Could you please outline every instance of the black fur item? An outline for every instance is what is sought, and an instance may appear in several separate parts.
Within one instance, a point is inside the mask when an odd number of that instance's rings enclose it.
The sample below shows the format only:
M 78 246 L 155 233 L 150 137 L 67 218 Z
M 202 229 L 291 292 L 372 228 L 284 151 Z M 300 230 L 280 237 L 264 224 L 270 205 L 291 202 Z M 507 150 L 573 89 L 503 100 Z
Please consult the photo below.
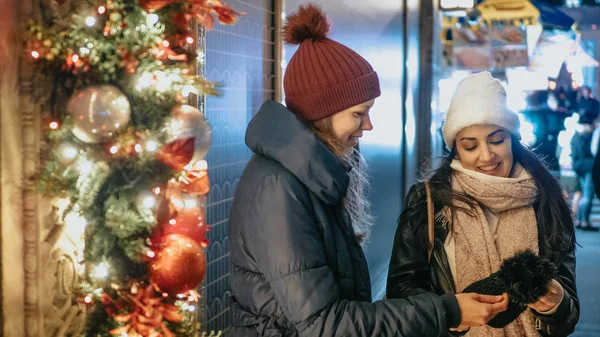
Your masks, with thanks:
M 462 292 L 467 293 L 475 293 L 493 295 L 499 295 L 504 293 L 508 293 L 509 301 L 509 308 L 507 312 L 511 311 L 516 313 L 510 317 L 504 315 L 498 315 L 487 324 L 493 327 L 502 327 L 514 320 L 517 316 L 527 308 L 527 304 L 534 303 L 547 292 L 547 287 L 551 280 L 557 278 L 558 272 L 556 266 L 551 262 L 537 255 L 530 250 L 526 250 L 510 258 L 504 260 L 500 270 L 483 279 L 473 283 Z

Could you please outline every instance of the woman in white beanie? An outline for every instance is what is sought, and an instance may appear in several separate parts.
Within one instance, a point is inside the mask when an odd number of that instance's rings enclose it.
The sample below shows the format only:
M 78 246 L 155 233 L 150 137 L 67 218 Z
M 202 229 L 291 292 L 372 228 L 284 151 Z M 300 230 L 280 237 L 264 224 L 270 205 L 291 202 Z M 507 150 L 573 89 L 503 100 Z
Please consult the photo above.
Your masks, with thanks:
M 423 182 L 415 184 L 408 193 L 403 211 L 399 219 L 390 266 L 387 287 L 387 298 L 402 298 L 425 292 L 445 293 L 449 291 L 459 293 L 472 284 L 497 272 L 505 259 L 513 257 L 528 249 L 558 266 L 558 276 L 538 286 L 542 293 L 547 286 L 547 292 L 537 301 L 521 308 L 511 307 L 496 317 L 493 326 L 472 327 L 466 336 L 520 337 L 547 336 L 565 336 L 573 332 L 579 316 L 579 304 L 575 286 L 575 240 L 572 216 L 560 186 L 547 169 L 542 161 L 520 142 L 518 116 L 506 108 L 506 93 L 501 83 L 485 71 L 468 77 L 460 82 L 452 99 L 443 131 L 445 142 L 451 151 L 439 167 Z M 433 204 L 433 241 L 428 236 L 427 182 Z M 457 334 L 468 329 L 460 327 L 448 333 Z

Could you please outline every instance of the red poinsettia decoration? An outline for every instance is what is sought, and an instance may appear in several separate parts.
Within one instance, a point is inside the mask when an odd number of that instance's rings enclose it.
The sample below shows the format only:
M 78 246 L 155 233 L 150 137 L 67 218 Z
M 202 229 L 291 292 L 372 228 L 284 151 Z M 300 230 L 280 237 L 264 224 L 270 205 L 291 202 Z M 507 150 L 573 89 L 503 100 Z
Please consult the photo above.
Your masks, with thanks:
M 161 293 L 157 292 L 154 285 L 143 286 L 134 285 L 131 289 L 131 294 L 122 294 L 122 299 L 130 305 L 126 313 L 118 314 L 110 314 L 115 321 L 127 325 L 108 331 L 111 336 L 121 336 L 126 333 L 131 337 L 147 336 L 158 337 L 174 337 L 174 334 L 166 327 L 165 321 L 177 323 L 182 321 L 183 317 L 180 313 L 178 307 L 172 304 L 165 303 Z M 107 295 L 103 299 L 104 305 L 110 305 L 114 301 Z

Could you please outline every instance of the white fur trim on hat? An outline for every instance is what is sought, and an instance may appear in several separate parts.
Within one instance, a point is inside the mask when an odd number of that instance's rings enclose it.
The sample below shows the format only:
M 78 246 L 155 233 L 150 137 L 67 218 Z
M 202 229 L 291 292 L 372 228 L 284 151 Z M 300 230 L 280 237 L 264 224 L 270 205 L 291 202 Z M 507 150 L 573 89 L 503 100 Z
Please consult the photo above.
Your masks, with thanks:
M 454 147 L 455 136 L 462 130 L 467 127 L 474 125 L 495 125 L 503 128 L 520 138 L 519 130 L 520 124 L 518 116 L 513 112 L 507 109 L 506 101 L 506 93 L 502 85 L 497 79 L 493 78 L 489 72 L 481 72 L 476 74 L 471 75 L 460 81 L 452 98 L 443 129 L 443 134 L 446 145 L 450 148 Z

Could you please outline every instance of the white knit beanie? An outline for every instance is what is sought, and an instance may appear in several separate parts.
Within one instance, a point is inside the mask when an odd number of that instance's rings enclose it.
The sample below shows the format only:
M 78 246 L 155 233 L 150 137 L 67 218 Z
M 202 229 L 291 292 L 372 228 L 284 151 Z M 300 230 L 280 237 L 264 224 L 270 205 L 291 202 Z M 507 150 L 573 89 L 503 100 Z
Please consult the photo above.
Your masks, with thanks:
M 520 138 L 519 128 L 520 124 L 518 116 L 507 108 L 507 104 L 506 93 L 502 85 L 497 79 L 493 78 L 489 72 L 482 72 L 471 75 L 460 81 L 452 98 L 443 129 L 443 135 L 447 148 L 453 148 L 456 134 L 467 127 L 474 125 L 495 125 L 503 128 Z

